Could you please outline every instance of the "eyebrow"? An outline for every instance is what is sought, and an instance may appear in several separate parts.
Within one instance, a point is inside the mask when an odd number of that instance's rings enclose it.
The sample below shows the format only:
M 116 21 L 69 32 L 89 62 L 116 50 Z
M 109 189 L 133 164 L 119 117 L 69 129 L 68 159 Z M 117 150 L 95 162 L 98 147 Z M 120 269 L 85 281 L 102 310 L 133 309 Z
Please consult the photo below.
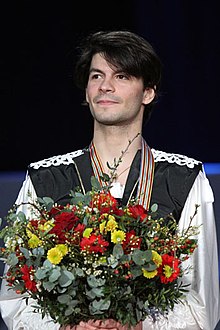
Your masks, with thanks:
M 102 70 L 94 68 L 91 68 L 89 71 L 89 73 L 95 72 L 104 73 Z
M 96 72 L 104 74 L 104 71 L 101 70 L 97 68 L 92 68 L 89 70 L 89 74 L 93 73 L 91 72 L 95 72 L 98 73 Z M 127 73 L 122 70 L 118 69 L 119 70 L 113 70 L 114 74 L 118 74 L 123 73 L 121 74 L 125 74 Z

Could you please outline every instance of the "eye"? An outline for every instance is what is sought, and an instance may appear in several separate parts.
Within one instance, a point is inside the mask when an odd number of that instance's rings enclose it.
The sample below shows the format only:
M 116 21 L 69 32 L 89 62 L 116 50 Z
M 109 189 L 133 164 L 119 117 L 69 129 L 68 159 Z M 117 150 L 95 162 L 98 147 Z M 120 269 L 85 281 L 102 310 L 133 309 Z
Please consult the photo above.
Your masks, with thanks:
M 129 78 L 129 76 L 125 74 L 121 73 L 119 75 L 118 73 L 116 77 L 118 78 L 116 79 L 123 80 L 128 80 Z
M 95 80 L 99 79 L 101 76 L 101 74 L 97 73 L 93 74 L 91 74 L 90 77 L 90 79 Z

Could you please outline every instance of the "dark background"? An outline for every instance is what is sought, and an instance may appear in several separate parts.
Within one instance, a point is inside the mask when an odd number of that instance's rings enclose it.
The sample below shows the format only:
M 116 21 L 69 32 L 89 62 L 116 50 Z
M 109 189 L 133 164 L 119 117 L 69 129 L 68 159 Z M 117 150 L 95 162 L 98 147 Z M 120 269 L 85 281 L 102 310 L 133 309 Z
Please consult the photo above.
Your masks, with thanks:
M 207 163 L 220 163 L 219 125 L 220 81 L 220 40 L 219 36 L 220 30 L 218 0 L 174 0 L 170 1 L 158 0 L 113 0 L 109 2 L 99 1 L 61 1 L 7 0 L 0 3 L 0 172 L 1 182 L 0 187 L 1 199 L 0 212 L 2 216 L 15 199 L 24 177 L 25 170 L 30 162 L 73 151 L 89 144 L 92 136 L 92 120 L 88 109 L 81 106 L 83 95 L 74 85 L 72 79 L 73 66 L 76 59 L 75 47 L 87 33 L 101 29 L 128 29 L 141 35 L 151 42 L 163 62 L 162 95 L 154 110 L 151 120 L 144 129 L 143 134 L 148 143 L 152 147 L 169 152 L 182 153 Z M 219 200 L 219 176 L 209 176 L 217 201 Z M 0 317 L 0 330 L 6 329 Z M 22 171 L 17 174 L 10 171 Z M 217 220 L 218 233 L 220 227 Z M 219 219 L 219 210 L 216 215 Z
M 219 123 L 219 61 L 220 55 L 219 48 L 219 11 L 217 5 L 218 1 L 156 0 L 130 0 L 81 2 L 71 1 L 6 1 L 6 4 L 0 5 L 1 37 L 0 66 L 1 107 L 0 144 L 0 171 L 14 171 L 25 170 L 28 163 L 81 148 L 89 144 L 91 137 L 92 121 L 88 109 L 80 105 L 83 97 L 72 81 L 72 70 L 76 57 L 75 48 L 83 36 L 98 29 L 128 29 L 140 34 L 153 44 L 163 63 L 162 95 L 155 109 L 151 120 L 142 133 L 150 146 L 165 151 L 185 154 L 205 162 L 220 162 Z

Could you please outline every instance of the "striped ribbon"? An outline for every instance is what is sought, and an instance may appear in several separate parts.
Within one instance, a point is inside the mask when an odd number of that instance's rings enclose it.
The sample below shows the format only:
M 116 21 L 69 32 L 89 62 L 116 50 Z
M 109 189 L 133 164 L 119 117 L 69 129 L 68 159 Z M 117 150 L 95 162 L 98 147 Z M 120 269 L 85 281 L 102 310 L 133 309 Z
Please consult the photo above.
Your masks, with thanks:
M 154 171 L 154 159 L 150 148 L 142 136 L 142 142 L 141 163 L 140 170 L 138 187 L 137 192 L 137 199 L 140 204 L 147 209 L 148 209 L 150 202 L 153 183 Z M 104 170 L 100 159 L 96 150 L 95 146 L 93 142 L 91 142 L 89 148 L 92 166 L 95 177 L 97 178 L 102 187 L 105 183 L 101 180 L 101 176 L 103 176 Z
M 94 144 L 93 141 L 90 144 L 89 148 L 91 161 L 93 170 L 95 176 L 98 180 L 101 186 L 105 185 L 104 184 L 104 183 L 101 179 L 102 175 L 103 177 L 104 170 L 100 159 L 97 152 Z
M 142 137 L 142 145 L 141 162 L 139 178 L 139 183 L 137 193 L 137 200 L 138 198 L 140 204 L 147 209 L 149 208 L 153 183 L 154 171 L 154 159 L 150 148 L 147 144 L 145 140 Z

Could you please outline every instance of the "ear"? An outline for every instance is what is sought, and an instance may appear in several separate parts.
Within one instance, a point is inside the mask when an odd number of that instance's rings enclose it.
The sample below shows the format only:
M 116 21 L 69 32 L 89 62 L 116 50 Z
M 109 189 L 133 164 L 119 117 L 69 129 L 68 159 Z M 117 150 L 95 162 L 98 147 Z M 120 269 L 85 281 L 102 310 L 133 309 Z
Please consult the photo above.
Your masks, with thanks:
M 152 102 L 155 97 L 155 90 L 153 88 L 149 88 L 149 87 L 144 90 L 143 100 L 143 104 L 146 105 Z

